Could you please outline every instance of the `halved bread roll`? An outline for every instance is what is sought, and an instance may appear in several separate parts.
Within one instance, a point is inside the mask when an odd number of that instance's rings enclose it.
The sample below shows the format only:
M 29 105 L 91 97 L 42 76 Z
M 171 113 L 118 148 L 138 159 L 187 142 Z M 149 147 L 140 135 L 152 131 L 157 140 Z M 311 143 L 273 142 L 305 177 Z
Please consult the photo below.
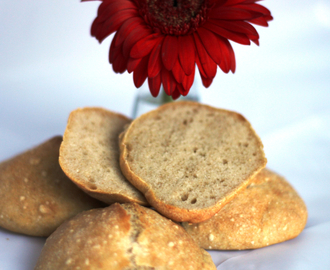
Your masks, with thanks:
M 141 116 L 133 121 L 121 136 L 120 149 L 121 147 L 120 165 L 123 173 L 130 182 L 143 193 L 148 201 L 154 208 L 165 216 L 179 222 L 200 222 L 210 218 L 250 183 L 251 179 L 266 165 L 262 142 L 246 119 L 240 114 L 230 111 L 219 109 L 193 102 L 173 102 Z
M 72 181 L 89 195 L 108 204 L 116 202 L 135 202 L 144 205 L 148 205 L 143 195 L 125 179 L 120 169 L 119 162 L 119 154 L 118 137 L 125 127 L 131 120 L 124 116 L 101 108 L 91 108 L 87 107 L 73 111 L 70 114 L 60 150 L 60 156 L 59 161 L 63 170 Z

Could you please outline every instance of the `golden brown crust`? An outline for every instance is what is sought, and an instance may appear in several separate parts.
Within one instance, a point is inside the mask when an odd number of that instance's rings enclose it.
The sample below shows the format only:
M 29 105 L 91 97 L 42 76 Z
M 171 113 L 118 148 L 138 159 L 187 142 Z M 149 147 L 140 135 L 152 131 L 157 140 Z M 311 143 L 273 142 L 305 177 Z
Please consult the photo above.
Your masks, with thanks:
M 87 107 L 74 110 L 71 112 L 63 138 L 63 142 L 61 146 L 59 162 L 64 172 L 78 187 L 91 196 L 108 204 L 116 202 L 124 203 L 127 202 L 132 202 L 147 206 L 148 204 L 143 195 L 130 184 L 116 167 L 119 167 L 119 155 L 114 158 L 115 154 L 109 152 L 110 144 L 117 144 L 117 137 L 124 126 L 131 121 L 126 116 L 97 107 Z M 86 152 L 90 143 L 95 144 L 95 151 L 101 151 L 101 147 L 105 149 L 98 155 L 99 162 L 91 159 L 86 159 L 85 166 L 72 162 L 74 153 L 76 159 L 82 160 L 77 149 L 81 148 L 86 146 Z M 91 132 L 85 132 L 92 127 L 94 119 L 89 120 L 85 119 L 84 123 L 80 123 L 78 119 L 84 114 L 93 114 L 105 121 L 103 127 L 109 124 L 110 119 L 120 119 L 123 121 L 117 121 L 117 127 L 109 126 L 104 130 L 100 127 L 94 127 L 95 134 L 91 137 Z M 78 131 L 76 130 L 78 125 L 85 125 L 85 129 L 81 133 L 85 133 L 83 138 L 76 142 L 72 138 Z M 101 162 L 108 165 L 100 168 L 98 175 L 87 170 L 92 170 Z M 117 173 L 112 177 L 108 172 L 109 169 Z M 111 187 L 112 181 L 116 181 L 117 187 Z M 97 178 L 90 181 L 86 178 L 89 173 L 91 178 Z M 73 143 L 80 146 L 73 151 Z M 106 133 L 110 136 L 115 139 L 109 139 L 105 137 Z M 99 141 L 93 139 L 99 136 Z M 100 135 L 96 134 L 101 131 Z M 99 184 L 105 181 L 106 183 Z
M 153 270 L 184 270 L 188 269 L 195 270 L 215 270 L 216 268 L 209 254 L 202 250 L 198 246 L 185 231 L 182 227 L 163 217 L 154 211 L 136 204 L 115 204 L 103 209 L 96 209 L 82 213 L 61 225 L 47 240 L 37 263 L 35 270 L 70 269 L 101 269 L 124 270 L 128 269 Z
M 175 221 L 180 222 L 185 221 L 195 223 L 209 219 L 246 187 L 257 173 L 266 165 L 267 161 L 264 155 L 262 142 L 251 126 L 243 116 L 237 113 L 225 110 L 218 109 L 205 105 L 193 102 L 177 102 L 164 105 L 152 112 L 147 113 L 141 116 L 136 121 L 135 119 L 120 137 L 120 148 L 121 152 L 120 157 L 120 165 L 123 173 L 130 182 L 139 190 L 143 193 L 149 203 L 156 209 L 165 216 L 170 218 Z M 158 113 L 172 106 L 190 106 L 200 108 L 205 108 L 212 111 L 220 111 L 226 114 L 229 114 L 239 121 L 244 121 L 249 126 L 251 134 L 256 138 L 258 150 L 261 152 L 262 158 L 256 169 L 251 171 L 244 181 L 241 181 L 240 185 L 233 187 L 231 191 L 227 193 L 215 203 L 209 207 L 205 207 L 201 209 L 189 209 L 181 208 L 175 205 L 173 205 L 158 197 L 149 183 L 137 174 L 133 170 L 129 160 L 129 149 L 131 146 L 129 142 L 129 135 L 135 127 L 146 118 L 151 117 L 155 112 Z
M 88 196 L 73 184 L 65 175 L 58 164 L 59 148 L 62 140 L 62 136 L 57 136 L 32 149 L 1 163 L 0 166 L 0 226 L 12 231 L 24 234 L 36 236 L 49 236 L 62 222 L 80 212 L 91 208 L 104 206 L 102 203 Z
M 307 210 L 303 201 L 296 192 L 284 178 L 273 172 L 267 169 L 263 169 L 253 180 L 249 186 L 212 218 L 204 222 L 197 224 L 182 223 L 186 230 L 200 246 L 206 249 L 232 250 L 239 249 L 252 249 L 259 248 L 288 240 L 298 236 L 305 226 L 307 219 Z

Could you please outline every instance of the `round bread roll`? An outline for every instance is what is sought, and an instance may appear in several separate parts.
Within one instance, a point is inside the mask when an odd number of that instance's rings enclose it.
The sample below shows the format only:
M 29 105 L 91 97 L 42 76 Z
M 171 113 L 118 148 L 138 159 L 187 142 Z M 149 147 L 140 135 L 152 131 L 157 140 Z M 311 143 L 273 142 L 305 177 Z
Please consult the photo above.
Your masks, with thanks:
M 212 218 L 204 222 L 197 224 L 182 223 L 186 230 L 201 247 L 206 249 L 229 250 L 255 249 L 282 242 L 294 238 L 299 235 L 304 228 L 307 220 L 307 210 L 304 202 L 297 193 L 284 178 L 273 172 L 265 168 L 256 176 L 248 187 Z
M 82 211 L 97 207 L 104 206 L 102 203 L 90 197 L 82 191 L 68 179 L 61 169 L 58 162 L 59 154 L 59 148 L 62 140 L 62 136 L 57 136 L 28 151 L 1 163 L 0 168 L 0 226 L 11 231 L 28 235 L 37 236 L 48 236 L 64 221 Z
M 210 255 L 196 244 L 183 228 L 152 210 L 136 204 L 127 203 L 121 205 L 117 203 L 103 209 L 95 209 L 81 213 L 61 225 L 47 240 L 36 265 L 35 270 L 97 269 L 126 270 L 144 269 L 163 270 L 212 270 L 216 269 Z
M 59 162 L 63 170 L 72 181 L 89 195 L 108 204 L 116 202 L 135 202 L 144 205 L 148 205 L 147 201 L 141 193 L 125 179 L 120 169 L 119 160 L 119 152 L 118 137 L 124 127 L 132 121 L 125 116 L 100 108 L 91 108 L 87 107 L 73 111 L 70 114 L 60 150 L 60 155 Z
M 123 173 L 130 182 L 145 195 L 146 199 L 154 208 L 165 216 L 179 222 L 185 221 L 195 223 L 209 219 L 242 190 L 250 181 L 266 164 L 262 142 L 246 119 L 238 113 L 219 109 L 193 102 L 173 102 L 160 107 L 135 119 L 121 136 L 121 150 L 120 165 Z

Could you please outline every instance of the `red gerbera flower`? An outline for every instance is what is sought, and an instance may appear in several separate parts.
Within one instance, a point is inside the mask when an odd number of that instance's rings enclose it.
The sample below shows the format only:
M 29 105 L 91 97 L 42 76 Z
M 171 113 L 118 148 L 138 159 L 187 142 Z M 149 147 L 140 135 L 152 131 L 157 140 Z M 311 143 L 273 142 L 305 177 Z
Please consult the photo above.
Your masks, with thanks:
M 197 65 L 204 87 L 210 86 L 216 74 L 218 65 L 224 73 L 235 72 L 235 55 L 229 40 L 245 45 L 249 45 L 251 41 L 259 45 L 259 36 L 252 24 L 267 26 L 272 17 L 268 9 L 256 3 L 260 0 L 144 0 L 101 0 L 97 16 L 91 27 L 91 35 L 101 42 L 112 33 L 116 32 L 110 46 L 109 59 L 115 73 L 133 72 L 134 85 L 138 88 L 144 83 L 147 78 L 151 94 L 156 98 L 162 84 L 166 93 L 175 99 L 182 95 L 187 95 L 193 83 L 195 74 L 195 65 Z

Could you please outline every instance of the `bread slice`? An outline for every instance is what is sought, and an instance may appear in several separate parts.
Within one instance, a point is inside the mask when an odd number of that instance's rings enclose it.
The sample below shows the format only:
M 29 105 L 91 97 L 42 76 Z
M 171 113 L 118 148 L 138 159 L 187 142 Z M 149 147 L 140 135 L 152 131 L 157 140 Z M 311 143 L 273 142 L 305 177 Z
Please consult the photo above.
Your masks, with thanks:
M 162 106 L 155 110 L 145 114 L 134 120 L 121 137 L 121 152 L 120 163 L 123 173 L 131 183 L 139 189 L 154 208 L 165 216 L 179 222 L 185 221 L 194 223 L 203 221 L 213 216 L 241 190 L 248 185 L 250 181 L 266 164 L 262 142 L 246 119 L 240 114 L 225 110 L 218 109 L 195 102 L 174 102 Z
M 70 179 L 83 190 L 91 196 L 108 204 L 115 202 L 135 202 L 144 205 L 148 205 L 143 195 L 125 179 L 121 172 L 119 164 L 119 154 L 118 137 L 125 127 L 131 120 L 124 116 L 101 108 L 88 108 L 77 109 L 70 114 L 60 150 L 60 156 L 59 161 L 63 170 Z
M 82 213 L 61 225 L 47 240 L 38 260 L 35 270 L 45 269 L 49 270 L 90 269 L 133 270 L 137 269 L 171 270 L 217 270 L 210 255 L 196 244 L 183 228 L 152 210 L 136 204 L 115 204 L 103 209 L 96 209 Z
M 90 197 L 82 191 L 68 179 L 61 169 L 58 162 L 60 144 L 62 141 L 62 136 L 56 136 L 39 145 L 0 164 L 0 226 L 14 232 L 35 236 L 48 236 L 64 221 L 81 212 L 92 208 L 105 206 L 104 204 Z
M 250 185 L 241 193 L 212 218 L 202 223 L 189 225 L 187 222 L 182 225 L 186 230 L 201 247 L 206 249 L 233 250 L 252 249 L 259 248 L 285 241 L 293 238 L 299 235 L 304 228 L 307 220 L 307 210 L 304 202 L 297 193 L 285 179 L 277 174 L 265 168 L 255 177 Z

